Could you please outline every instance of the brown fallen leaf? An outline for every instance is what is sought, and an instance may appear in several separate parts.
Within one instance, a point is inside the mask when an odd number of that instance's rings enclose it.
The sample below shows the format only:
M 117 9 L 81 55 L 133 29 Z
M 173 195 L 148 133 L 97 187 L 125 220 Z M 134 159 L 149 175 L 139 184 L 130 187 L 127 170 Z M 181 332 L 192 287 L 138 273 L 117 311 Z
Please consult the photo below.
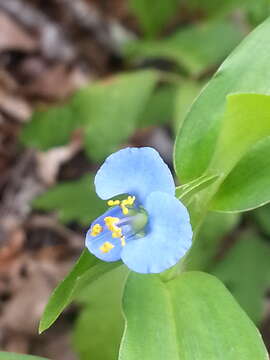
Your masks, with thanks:
M 82 141 L 81 137 L 78 132 L 73 138 L 69 144 L 65 146 L 60 146 L 52 149 L 45 152 L 37 152 L 37 163 L 38 167 L 37 170 L 41 180 L 47 186 L 51 186 L 55 183 L 58 172 L 61 165 L 71 159 L 82 147 Z
M 70 262 L 63 262 L 58 264 L 47 261 L 45 262 L 37 261 L 31 256 L 23 254 L 10 262 L 10 270 L 5 269 L 6 277 L 9 282 L 5 292 L 8 296 L 1 307 L 0 322 L 0 328 L 17 333 L 27 334 L 33 336 L 38 334 L 38 323 L 51 292 L 61 278 L 66 274 L 67 270 L 70 266 Z M 0 277 L 3 277 L 3 272 L 0 272 Z
M 7 115 L 11 118 L 18 121 L 23 122 L 27 121 L 30 117 L 32 112 L 32 108 L 31 107 L 27 102 L 27 101 L 18 96 L 14 94 L 9 94 L 0 89 L 0 111 Z
M 37 50 L 37 42 L 35 38 L 24 30 L 23 28 L 13 21 L 11 17 L 4 13 L 5 12 L 0 11 L 0 52 L 8 50 L 13 50 L 27 52 L 31 52 Z
M 57 64 L 48 67 L 35 78 L 28 84 L 22 86 L 22 91 L 29 96 L 41 97 L 47 100 L 62 100 L 66 98 L 74 92 L 75 90 L 88 83 L 89 79 L 88 75 L 84 74 L 77 66 L 71 69 L 67 68 L 64 64 Z
M 25 236 L 24 232 L 21 228 L 17 228 L 12 231 L 9 235 L 9 237 L 8 241 L 4 241 L 2 246 L 0 248 L 0 271 L 6 266 L 8 266 L 9 262 L 21 252 L 24 244 Z

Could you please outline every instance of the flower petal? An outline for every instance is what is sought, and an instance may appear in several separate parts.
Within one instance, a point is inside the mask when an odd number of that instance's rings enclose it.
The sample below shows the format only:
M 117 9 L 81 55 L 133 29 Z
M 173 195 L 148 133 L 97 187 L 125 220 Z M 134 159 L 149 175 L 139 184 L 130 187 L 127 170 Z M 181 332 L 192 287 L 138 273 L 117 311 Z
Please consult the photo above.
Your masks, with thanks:
M 122 247 L 120 241 L 120 239 L 116 238 L 112 238 L 111 233 L 109 232 L 104 233 L 104 235 L 95 237 L 91 236 L 91 229 L 89 229 L 86 235 L 86 246 L 90 252 L 98 258 L 102 260 L 107 262 L 111 262 L 120 260 L 121 256 L 120 255 L 123 248 Z M 100 247 L 105 243 L 108 242 L 113 245 L 113 247 L 110 251 L 105 253 L 100 250 Z
M 146 200 L 145 207 L 149 217 L 148 234 L 143 238 L 129 242 L 123 249 L 121 256 L 122 260 L 130 269 L 140 273 L 159 273 L 169 268 L 177 263 L 181 257 L 183 257 L 190 247 L 192 242 L 192 231 L 187 210 L 184 206 L 177 198 L 162 192 L 154 192 L 149 195 Z
M 89 251 L 94 255 L 100 259 L 104 261 L 111 262 L 116 261 L 121 259 L 120 254 L 123 248 L 121 245 L 121 242 L 119 238 L 113 238 L 110 231 L 106 227 L 104 220 L 104 218 L 108 216 L 119 217 L 121 214 L 121 209 L 117 206 L 108 210 L 102 215 L 95 220 L 92 224 L 86 235 L 86 240 L 85 244 Z M 91 234 L 93 226 L 97 224 L 101 225 L 103 230 L 98 236 L 92 236 Z M 110 251 L 105 253 L 100 250 L 100 247 L 107 242 L 111 243 L 114 247 Z
M 168 167 L 161 158 L 157 151 L 148 147 L 144 147 L 142 148 L 125 148 L 109 156 L 96 174 L 95 181 L 96 191 L 99 197 L 103 199 L 108 199 L 117 195 L 126 194 L 135 195 L 137 199 L 140 203 L 143 203 L 148 195 L 154 191 L 161 191 L 169 194 L 174 195 L 175 191 L 175 184 L 171 173 Z

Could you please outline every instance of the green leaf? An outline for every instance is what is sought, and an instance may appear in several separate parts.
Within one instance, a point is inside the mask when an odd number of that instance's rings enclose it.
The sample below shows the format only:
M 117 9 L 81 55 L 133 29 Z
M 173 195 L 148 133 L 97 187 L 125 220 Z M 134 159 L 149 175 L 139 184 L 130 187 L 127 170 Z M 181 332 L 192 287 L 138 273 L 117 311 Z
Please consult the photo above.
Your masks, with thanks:
M 185 117 L 187 114 L 192 104 L 199 93 L 201 91 L 203 84 L 200 82 L 192 80 L 184 80 L 186 81 L 182 81 L 178 91 L 176 95 L 175 105 L 174 128 L 176 134 L 180 129 L 184 122 Z
M 269 38 L 270 26 L 270 18 L 247 37 L 233 53 L 229 56 L 209 83 L 202 92 L 193 105 L 185 120 L 176 140 L 175 153 L 175 167 L 178 175 L 183 183 L 188 182 L 201 176 L 209 165 L 216 146 L 217 138 L 220 133 L 225 111 L 226 94 L 237 92 L 255 92 L 265 94 L 269 93 L 270 89 L 270 79 L 268 75 L 270 46 Z
M 73 292 L 77 282 L 80 277 L 81 276 L 92 267 L 99 263 L 98 259 L 89 253 L 89 251 L 85 249 L 71 271 L 65 278 L 57 287 L 53 292 L 46 307 L 40 322 L 39 331 L 41 333 L 53 324 L 58 317 L 66 306 L 70 303 Z
M 227 96 L 227 105 L 223 124 L 213 157 L 209 166 L 209 171 L 217 173 L 223 173 L 227 174 L 256 142 L 270 135 L 270 96 L 258 94 L 237 94 Z
M 24 129 L 21 137 L 24 144 L 28 146 L 32 146 L 42 150 L 46 150 L 52 147 L 63 145 L 69 142 L 72 132 L 78 128 L 83 128 L 85 136 L 85 145 L 86 151 L 90 158 L 96 161 L 100 161 L 117 149 L 132 135 L 136 129 L 139 118 L 143 112 L 159 77 L 157 72 L 149 70 L 143 70 L 130 73 L 123 73 L 105 82 L 100 81 L 78 91 L 68 105 L 61 107 L 52 108 L 43 112 L 36 112 L 31 121 Z
M 259 227 L 259 230 L 268 236 L 270 236 L 270 220 L 269 222 L 270 216 L 270 204 L 268 204 L 264 206 L 257 209 L 251 213 L 253 218 L 255 219 L 255 221 Z
M 138 40 L 127 43 L 124 48 L 124 52 L 129 59 L 135 61 L 141 58 L 163 58 L 167 60 L 175 62 L 178 66 L 182 67 L 191 74 L 196 76 L 213 66 L 218 65 L 241 40 L 243 36 L 239 28 L 235 24 L 228 22 L 213 22 L 190 26 L 190 27 L 179 31 L 163 40 L 154 41 Z
M 240 219 L 240 214 L 221 213 L 209 212 L 206 217 L 199 231 L 197 238 L 193 242 L 192 246 L 185 260 L 185 270 L 195 270 L 208 271 L 209 269 L 215 261 L 215 256 L 217 255 L 220 245 L 221 241 L 233 231 L 238 224 Z
M 187 205 L 189 198 L 193 196 L 196 192 L 197 193 L 206 188 L 217 180 L 220 177 L 217 175 L 204 175 L 199 178 L 192 181 L 186 184 L 176 187 L 176 196 Z
M 250 210 L 263 205 L 270 201 L 270 189 L 269 185 L 270 169 L 270 136 L 253 145 L 250 149 L 231 172 L 222 184 L 210 205 L 213 210 L 219 211 L 236 212 Z
M 58 217 L 64 224 L 72 221 L 77 221 L 83 225 L 88 225 L 97 217 L 105 211 L 105 203 L 98 198 L 95 191 L 93 181 L 93 176 L 86 175 L 77 181 L 69 181 L 63 182 L 55 186 L 37 198 L 35 200 L 33 204 L 36 209 L 51 211 L 57 211 Z
M 117 263 L 106 263 L 99 260 L 91 254 L 85 249 L 73 268 L 63 281 L 59 284 L 53 292 L 45 309 L 39 326 L 39 331 L 40 333 L 44 331 L 52 325 L 62 312 L 80 292 L 92 282 L 105 273 L 120 265 Z
M 219 261 L 217 265 L 210 271 L 221 280 L 229 289 L 241 306 L 244 309 L 254 322 L 258 324 L 262 319 L 264 304 L 264 296 L 266 291 L 269 286 L 270 276 L 269 257 L 270 259 L 270 247 L 268 243 L 256 235 L 252 234 L 244 234 L 229 251 L 226 255 L 223 261 Z
M 76 322 L 73 337 L 74 348 L 78 353 L 81 360 L 89 360 L 89 353 L 94 360 L 106 360 L 117 359 L 121 339 L 124 329 L 124 319 L 122 314 L 121 305 L 122 296 L 124 283 L 127 276 L 128 270 L 126 266 L 121 266 L 106 274 L 86 288 L 79 297 L 79 301 L 85 304 Z
M 176 86 L 168 85 L 164 85 L 156 90 L 152 95 L 149 100 L 143 112 L 139 118 L 138 126 L 143 127 L 163 125 L 167 123 L 170 123 L 173 118 L 174 108 L 177 88 Z
M 42 358 L 37 356 L 29 355 L 18 354 L 9 352 L 4 352 L 0 351 L 0 360 L 49 360 L 42 357 Z
M 249 22 L 254 26 L 259 24 L 265 20 L 266 18 L 270 16 L 270 5 L 269 0 L 261 0 L 257 2 L 251 1 L 247 1 L 246 11 Z
M 222 211 L 242 211 L 251 209 L 270 201 L 270 191 L 267 185 L 269 181 L 270 167 L 269 153 L 270 145 L 270 119 L 269 115 L 270 111 L 270 96 L 257 94 L 239 94 L 228 96 L 228 104 L 220 136 L 218 140 L 213 158 L 209 166 L 208 172 L 218 173 L 226 177 L 219 190 L 212 201 L 211 206 L 212 209 Z
M 253 2 L 254 3 L 252 0 L 225 0 L 227 1 L 214 0 L 208 1 L 210 0 L 189 0 L 187 4 L 188 8 L 191 10 L 196 11 L 196 13 L 206 13 L 206 15 L 211 16 L 219 16 L 217 17 L 223 16 L 234 10 L 239 10 Z
M 68 106 L 61 107 L 53 107 L 49 109 L 41 111 L 36 111 L 33 115 L 31 120 L 23 129 L 21 136 L 21 140 L 24 145 L 36 148 L 42 150 L 47 150 L 52 147 L 63 145 L 69 142 L 71 135 L 75 128 L 79 126 L 79 119 L 73 116 L 72 109 Z
M 179 0 L 147 0 L 149 1 L 141 0 L 128 0 L 129 6 L 132 12 L 137 16 L 141 26 L 146 36 L 153 37 L 158 34 L 172 17 L 177 9 L 179 5 Z
M 148 276 L 131 273 L 127 281 L 124 296 L 124 311 L 127 323 L 120 350 L 119 360 L 135 360 L 139 359 L 156 360 L 172 359 L 177 360 L 225 360 L 268 360 L 268 355 L 258 331 L 221 282 L 211 275 L 197 272 L 190 272 L 182 274 L 177 278 L 165 284 L 156 276 Z
M 85 128 L 85 149 L 90 158 L 96 161 L 101 161 L 109 154 L 117 150 L 122 143 L 126 141 L 132 135 L 136 128 L 137 122 L 147 103 L 158 79 L 158 73 L 150 71 L 140 71 L 132 73 L 122 74 L 112 79 L 110 82 L 98 83 L 78 92 L 74 98 L 72 104 L 74 111 L 84 124 Z
M 236 94 L 227 96 L 227 106 L 219 136 L 213 156 L 204 176 L 212 174 L 219 175 L 217 181 L 200 193 L 200 196 L 191 198 L 187 204 L 192 215 L 192 220 L 193 226 L 203 216 L 202 213 L 208 210 L 237 212 L 251 209 L 264 204 L 270 201 L 270 193 L 268 187 L 269 152 L 267 139 L 270 135 L 270 123 L 269 119 L 270 105 L 270 96 L 259 94 Z

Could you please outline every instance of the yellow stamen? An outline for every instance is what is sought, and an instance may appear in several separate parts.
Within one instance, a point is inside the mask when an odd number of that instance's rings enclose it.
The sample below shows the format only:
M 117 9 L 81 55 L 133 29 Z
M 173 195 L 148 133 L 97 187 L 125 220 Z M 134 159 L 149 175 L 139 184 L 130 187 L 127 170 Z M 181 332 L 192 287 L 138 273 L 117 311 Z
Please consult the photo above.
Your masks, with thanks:
M 129 211 L 127 207 L 123 204 L 121 204 L 121 208 L 124 215 L 127 215 Z
M 125 237 L 123 236 L 120 238 L 122 247 L 124 247 L 126 244 Z
M 99 235 L 102 231 L 103 229 L 101 225 L 99 224 L 95 224 L 92 229 L 91 232 L 91 236 L 95 236 Z
M 120 200 L 110 200 L 107 202 L 108 206 L 111 206 L 120 205 Z
M 128 196 L 127 198 L 121 201 L 117 199 L 118 200 L 110 200 L 107 202 L 108 206 L 113 206 L 120 205 L 121 208 L 124 215 L 127 215 L 129 211 L 129 210 L 127 206 L 131 206 L 133 205 L 135 200 L 135 196 Z
M 128 196 L 128 198 L 121 201 L 121 204 L 120 204 L 123 214 L 126 215 L 128 214 L 129 210 L 127 206 L 128 204 L 128 206 L 132 206 L 133 205 L 135 200 L 135 196 Z
M 108 216 L 109 217 L 104 218 L 104 221 L 107 227 L 112 233 L 112 237 L 115 238 L 120 238 L 122 235 L 122 229 L 116 225 L 119 221 L 120 219 L 116 217 L 112 217 Z
M 108 216 L 104 218 L 104 221 L 107 227 L 110 231 L 114 231 L 115 228 L 117 223 L 121 220 L 120 219 L 116 217 L 115 217 Z
M 107 241 L 104 243 L 103 244 L 100 248 L 99 248 L 102 253 L 107 253 L 111 251 L 115 246 L 111 243 Z
M 112 237 L 115 238 L 120 238 L 122 236 L 122 232 L 121 228 L 115 228 L 115 229 L 112 233 Z

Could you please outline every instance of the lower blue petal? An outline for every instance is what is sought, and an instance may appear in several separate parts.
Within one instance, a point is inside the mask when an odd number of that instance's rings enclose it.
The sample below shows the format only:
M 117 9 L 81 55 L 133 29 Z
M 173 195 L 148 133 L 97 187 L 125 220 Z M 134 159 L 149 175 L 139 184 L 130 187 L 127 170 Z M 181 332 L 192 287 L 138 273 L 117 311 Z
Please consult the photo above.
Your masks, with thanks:
M 125 148 L 109 156 L 96 174 L 95 181 L 96 191 L 99 197 L 103 199 L 107 199 L 122 194 L 126 194 L 135 195 L 139 203 L 143 204 L 148 194 L 155 191 L 161 191 L 169 194 L 174 195 L 175 191 L 175 184 L 171 173 L 168 167 L 161 158 L 157 151 L 149 147 L 145 147 L 141 148 Z
M 85 244 L 89 251 L 98 258 L 102 260 L 107 262 L 111 262 L 120 260 L 121 256 L 120 255 L 123 248 L 120 243 L 120 240 L 112 237 L 110 232 L 108 232 L 102 236 L 97 236 L 95 237 L 91 236 L 91 229 L 89 229 L 86 235 L 86 242 Z M 107 241 L 114 245 L 114 248 L 109 251 L 110 252 L 104 253 L 100 250 L 101 246 Z
M 95 220 L 92 224 L 86 235 L 86 240 L 85 244 L 89 251 L 94 255 L 100 259 L 104 261 L 111 262 L 120 260 L 121 257 L 120 254 L 123 248 L 119 238 L 113 238 L 110 231 L 106 227 L 104 220 L 105 217 L 109 216 L 118 217 L 122 216 L 122 212 L 119 205 L 108 210 L 102 215 Z M 92 236 L 91 233 L 92 228 L 95 224 L 99 224 L 103 227 L 103 231 L 100 235 L 96 236 Z M 99 248 L 106 242 L 110 242 L 115 247 L 105 254 Z
M 130 269 L 139 273 L 159 273 L 173 266 L 184 256 L 191 246 L 192 240 L 192 230 L 188 212 L 184 205 L 175 197 L 162 192 L 153 192 L 148 196 L 144 205 L 149 217 L 149 221 L 145 237 L 129 242 L 123 249 L 121 255 L 122 260 Z

